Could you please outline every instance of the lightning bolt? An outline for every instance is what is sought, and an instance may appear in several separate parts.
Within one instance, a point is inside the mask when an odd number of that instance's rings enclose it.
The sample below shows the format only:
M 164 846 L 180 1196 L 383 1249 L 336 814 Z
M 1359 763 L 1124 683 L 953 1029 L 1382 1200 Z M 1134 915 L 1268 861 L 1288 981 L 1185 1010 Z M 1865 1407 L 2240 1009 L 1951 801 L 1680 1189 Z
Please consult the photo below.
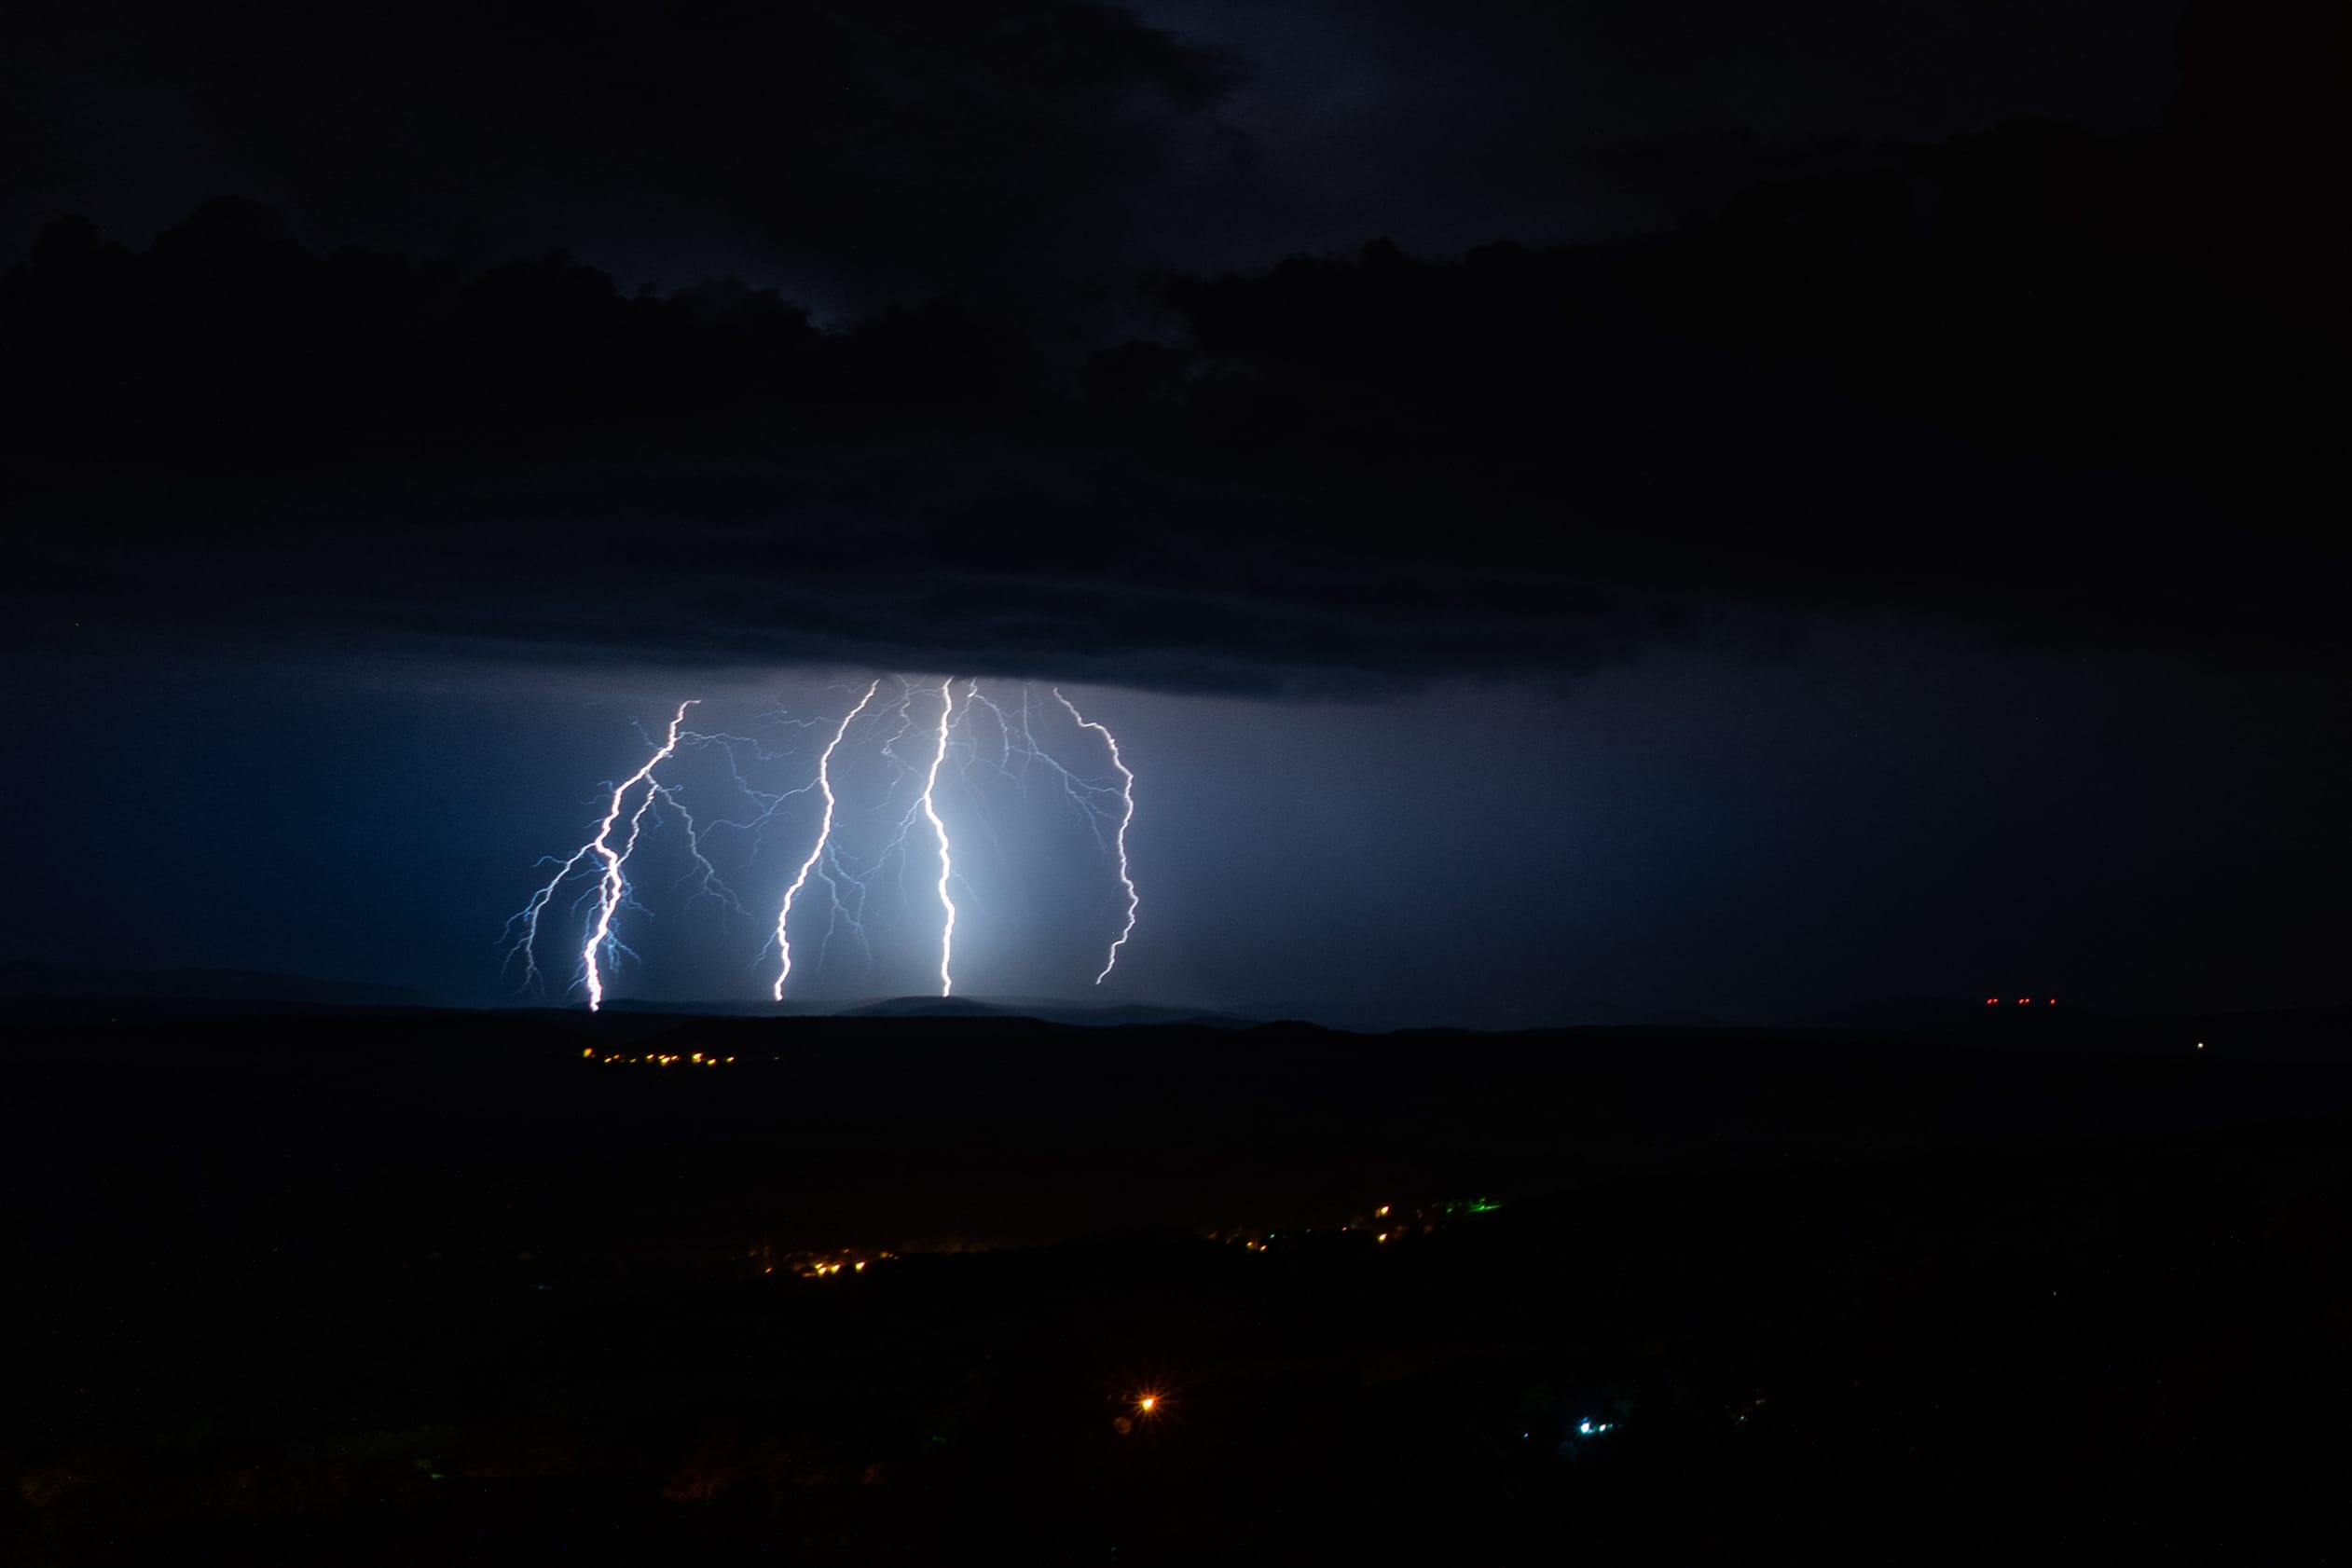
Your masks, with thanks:
M 1099 846 L 1108 853 L 1110 846 L 1104 830 L 1106 811 L 1099 797 L 1121 792 L 1106 785 L 1079 777 L 1036 741 L 1029 719 L 1031 692 L 1025 683 L 1018 715 L 1018 742 L 1014 736 L 1013 716 L 979 691 L 976 681 L 967 690 L 966 725 L 976 708 L 986 708 L 995 718 L 999 731 L 998 755 L 994 761 L 981 754 L 976 743 L 971 746 L 974 764 L 987 766 L 1017 786 L 1027 798 L 1032 764 L 1044 764 L 1060 784 L 1064 800 L 1089 829 Z M 1011 761 L 1016 755 L 1020 760 L 1016 767 Z
M 699 699 L 688 699 L 678 706 L 662 744 L 635 774 L 612 788 L 606 811 L 591 839 L 560 862 L 554 876 L 535 893 L 516 919 L 521 930 L 514 950 L 523 955 L 526 983 L 538 979 L 533 956 L 540 917 L 562 884 L 586 860 L 601 862 L 597 889 L 598 911 L 581 954 L 591 1012 L 599 1010 L 604 991 L 597 956 L 599 947 L 617 952 L 621 946 L 612 929 L 614 915 L 627 896 L 628 885 L 623 869 L 640 838 L 644 818 L 657 797 L 667 793 L 653 777 L 655 768 L 676 751 L 685 713 Z M 613 849 L 610 840 L 631 794 L 641 783 L 647 790 L 630 815 L 627 837 L 620 850 Z
M 937 733 L 937 743 L 920 800 L 921 810 L 932 828 L 938 843 L 941 867 L 937 889 L 944 912 L 940 971 L 942 997 L 952 995 L 951 959 L 956 912 L 948 887 L 953 872 L 949 840 L 945 826 L 936 810 L 934 797 L 940 771 L 946 756 L 955 703 L 951 678 L 942 681 L 942 710 Z
M 754 855 L 763 845 L 765 830 L 787 802 L 816 789 L 815 782 L 778 791 L 758 790 L 744 773 L 741 750 L 749 750 L 757 763 L 773 763 L 788 754 L 782 751 L 771 752 L 752 737 L 730 734 L 681 731 L 679 737 L 681 748 L 715 749 L 724 757 L 736 788 L 756 809 L 748 819 L 715 818 L 708 826 L 713 830 L 723 828 L 748 835 Z M 824 721 L 795 719 L 780 712 L 769 716 L 766 722 L 774 726 L 814 727 Z M 689 818 L 689 839 L 696 857 L 701 859 L 701 849 Z M 674 793 L 665 787 L 666 803 L 683 811 Z M 730 904 L 740 914 L 739 904 Z
M 830 843 L 836 805 L 830 770 L 832 758 L 845 737 L 851 723 L 870 705 L 881 682 L 876 678 L 856 706 L 842 720 L 833 736 L 818 757 L 818 783 L 824 804 L 817 840 L 784 896 L 777 922 L 777 944 L 781 966 L 771 997 L 780 1002 L 792 965 L 787 927 L 793 904 Z
M 916 885 L 925 823 L 939 855 L 934 890 L 941 907 L 939 996 L 953 996 L 955 940 L 959 915 L 954 846 L 938 801 L 942 780 L 973 792 L 975 766 L 995 773 L 1027 797 L 1031 769 L 1041 763 L 1068 807 L 1087 822 L 1100 848 L 1114 855 L 1126 913 L 1093 983 L 1106 983 L 1136 925 L 1140 907 L 1126 840 L 1135 813 L 1135 775 L 1108 727 L 1085 717 L 1058 687 L 1051 694 L 1078 727 L 1101 736 L 1118 781 L 1081 777 L 1054 758 L 1031 730 L 1031 689 L 1025 684 L 1017 708 L 998 705 L 970 678 L 960 695 L 951 675 L 935 688 L 942 707 L 933 724 L 915 718 L 915 708 L 934 690 L 898 677 L 895 695 L 884 698 L 878 677 L 839 720 L 771 715 L 771 723 L 830 731 L 812 777 L 775 791 L 754 786 L 743 764 L 783 760 L 750 736 L 689 729 L 684 722 L 699 698 L 680 702 L 659 739 L 642 730 L 651 753 L 638 769 L 608 790 L 592 835 L 567 857 L 542 858 L 553 873 L 509 923 L 508 964 L 520 955 L 526 985 L 541 980 L 534 961 L 543 915 L 557 896 L 578 883 L 571 908 L 585 915 L 579 971 L 590 1011 L 600 1011 L 609 971 L 632 952 L 616 928 L 623 908 L 640 909 L 626 868 L 643 842 L 660 835 L 674 816 L 682 827 L 687 869 L 678 881 L 736 915 L 746 913 L 706 847 L 705 832 L 723 827 L 744 835 L 756 857 L 763 832 L 791 799 L 815 792 L 823 802 L 814 841 L 785 888 L 774 923 L 774 1000 L 781 1001 L 796 961 L 789 923 L 802 909 L 813 881 L 824 883 L 832 908 L 814 961 L 819 961 L 845 923 L 873 966 L 869 908 L 877 880 L 895 880 L 899 897 L 883 904 L 883 917 L 894 927 L 922 901 Z M 699 823 L 665 768 L 695 749 L 717 749 L 736 789 L 753 807 L 743 820 L 706 816 Z M 896 815 L 878 849 L 861 846 L 874 830 L 848 811 L 832 771 L 861 721 L 860 749 L 873 745 L 893 777 L 872 812 Z M 975 734 L 974 718 L 983 708 L 995 722 L 994 736 Z M 976 820 L 994 843 L 994 831 L 980 800 Z M 967 881 L 963 901 L 986 913 Z
M 1140 896 L 1131 875 L 1126 837 L 1134 814 L 1134 775 L 1124 763 L 1117 740 L 1104 724 L 1086 720 L 1056 686 L 1052 693 L 1080 727 L 1099 733 L 1107 743 L 1113 766 L 1121 777 L 1122 810 L 1115 838 L 1118 874 L 1126 899 L 1125 923 L 1121 933 L 1110 944 L 1104 968 L 1094 979 L 1099 986 L 1115 967 L 1119 951 L 1135 929 Z
M 894 830 L 877 850 L 843 849 L 844 806 L 836 802 L 832 833 L 808 873 L 827 887 L 832 909 L 817 956 L 820 962 L 842 926 L 846 925 L 864 955 L 870 971 L 873 959 L 867 917 L 876 881 L 895 869 L 902 900 L 910 896 L 907 881 L 912 841 L 923 819 L 923 798 L 919 789 L 909 801 Z M 881 797 L 866 809 L 870 816 L 890 810 L 909 778 L 920 784 L 929 769 L 928 760 L 912 763 L 901 755 L 901 743 L 919 727 L 912 713 L 916 686 L 899 676 L 896 695 L 881 698 L 878 680 L 869 688 L 864 708 L 869 721 L 895 714 L 899 723 L 873 746 L 892 775 Z M 818 783 L 813 779 L 805 789 L 816 791 Z
M 662 747 L 631 777 L 614 790 L 609 809 L 588 848 L 603 862 L 598 915 L 582 952 L 590 1011 L 600 1009 L 603 988 L 596 956 L 598 947 L 611 941 L 612 918 L 628 889 L 623 869 L 639 838 L 643 818 L 659 790 L 649 782 L 655 768 L 676 750 L 680 728 L 687 710 L 698 699 L 681 701 L 670 722 Z M 626 793 L 640 783 L 648 783 L 646 793 L 632 815 L 625 846 L 616 853 L 608 841 Z

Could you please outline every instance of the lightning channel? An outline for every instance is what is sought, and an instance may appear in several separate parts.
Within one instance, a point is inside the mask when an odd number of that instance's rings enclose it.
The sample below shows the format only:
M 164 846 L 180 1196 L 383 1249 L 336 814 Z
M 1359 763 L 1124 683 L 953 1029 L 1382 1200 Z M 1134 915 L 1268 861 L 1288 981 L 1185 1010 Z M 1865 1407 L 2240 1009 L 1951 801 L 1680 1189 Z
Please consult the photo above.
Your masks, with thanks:
M 561 887 L 583 863 L 593 860 L 600 865 L 596 886 L 598 914 L 581 955 L 591 1011 L 599 1009 L 604 989 L 597 957 L 598 950 L 622 951 L 612 927 L 616 913 L 628 897 L 628 885 L 623 869 L 641 832 L 644 818 L 657 796 L 676 801 L 653 776 L 659 765 L 676 751 L 685 713 L 699 699 L 687 699 L 677 708 L 663 742 L 636 773 L 612 788 L 605 813 L 591 839 L 560 861 L 547 856 L 540 863 L 557 866 L 553 877 L 534 893 L 508 928 L 520 930 L 508 956 L 522 956 L 525 984 L 538 981 L 535 953 L 541 917 Z M 612 847 L 610 840 L 632 792 L 642 783 L 646 791 L 630 815 L 628 835 L 620 850 Z M 696 860 L 708 868 L 694 836 L 689 818 L 689 834 Z
M 1135 776 L 1124 763 L 1116 737 L 1102 723 L 1087 720 L 1056 686 L 1052 693 L 1081 728 L 1097 732 L 1106 742 L 1113 766 L 1121 777 L 1122 810 L 1115 836 L 1118 873 L 1126 900 L 1125 923 L 1120 934 L 1110 944 L 1104 968 L 1095 978 L 1094 983 L 1100 986 L 1115 968 L 1119 952 L 1135 930 L 1139 904 L 1139 893 L 1132 878 L 1127 846 L 1127 832 L 1135 813 L 1134 791 Z
M 793 904 L 830 843 L 837 802 L 830 776 L 832 760 L 852 723 L 872 701 L 880 685 L 878 677 L 853 708 L 843 719 L 831 740 L 819 755 L 817 782 L 824 804 L 817 839 L 783 898 L 777 922 L 776 934 L 780 968 L 772 991 L 772 998 L 780 1002 L 793 964 L 787 928 Z
M 935 684 L 876 677 L 839 719 L 771 715 L 766 722 L 825 731 L 817 768 L 782 789 L 755 785 L 745 763 L 773 764 L 787 756 L 749 736 L 686 727 L 695 698 L 679 703 L 661 736 L 642 727 L 649 755 L 597 804 L 592 835 L 565 857 L 546 856 L 538 863 L 553 872 L 509 923 L 508 964 L 519 955 L 526 985 L 541 982 L 535 956 L 546 914 L 559 897 L 583 923 L 577 979 L 592 1013 L 600 1010 L 612 974 L 633 951 L 623 939 L 624 911 L 643 909 L 628 867 L 643 843 L 682 827 L 685 867 L 678 887 L 719 902 L 722 915 L 746 913 L 706 834 L 722 827 L 742 835 L 747 868 L 790 801 L 812 793 L 822 800 L 813 842 L 791 876 L 774 920 L 770 996 L 782 1002 L 793 971 L 812 961 L 792 946 L 791 920 L 798 914 L 806 947 L 809 900 L 820 883 L 832 909 L 816 957 L 820 958 L 845 925 L 872 967 L 875 952 L 868 941 L 876 883 L 897 883 L 897 895 L 878 906 L 887 928 L 921 908 L 925 831 L 937 847 L 941 997 L 954 995 L 955 942 L 963 901 L 986 914 L 968 880 L 959 900 L 955 846 L 938 798 L 942 781 L 974 793 L 975 821 L 1004 858 L 972 774 L 982 768 L 1028 797 L 1032 771 L 1041 766 L 1053 791 L 1088 824 L 1098 846 L 1114 858 L 1125 913 L 1093 983 L 1106 983 L 1137 925 L 1140 901 L 1129 852 L 1136 778 L 1108 726 L 1086 717 L 1060 688 L 1048 688 L 1075 725 L 1101 736 L 1116 777 L 1086 777 L 1058 761 L 1032 727 L 1033 689 L 1024 683 L 1017 704 L 995 699 L 979 679 L 950 676 Z M 689 808 L 674 774 L 696 749 L 712 749 L 750 812 L 722 817 Z M 859 753 L 871 748 L 891 778 L 869 809 L 836 779 L 855 731 Z M 934 721 L 915 716 L 935 691 L 941 706 Z M 984 708 L 995 731 L 980 734 L 974 723 Z
M 612 940 L 612 922 L 628 889 L 623 868 L 637 844 L 645 814 L 659 790 L 650 782 L 653 771 L 675 751 L 685 713 L 699 699 L 681 701 L 669 723 L 663 745 L 632 777 L 614 790 L 608 811 L 587 848 L 603 862 L 598 916 L 582 952 L 590 1011 L 599 1011 L 604 990 L 597 960 L 598 949 Z M 647 783 L 647 792 L 631 817 L 628 836 L 622 850 L 614 851 L 608 842 L 627 793 L 640 783 Z
M 949 839 L 943 821 L 936 811 L 934 795 L 941 769 L 946 756 L 955 705 L 952 677 L 942 681 L 940 691 L 943 702 L 934 754 L 929 766 L 920 802 L 922 812 L 931 825 L 939 846 L 940 873 L 937 887 L 943 912 L 940 973 L 942 997 L 952 995 L 951 961 L 956 911 L 949 890 L 953 870 Z

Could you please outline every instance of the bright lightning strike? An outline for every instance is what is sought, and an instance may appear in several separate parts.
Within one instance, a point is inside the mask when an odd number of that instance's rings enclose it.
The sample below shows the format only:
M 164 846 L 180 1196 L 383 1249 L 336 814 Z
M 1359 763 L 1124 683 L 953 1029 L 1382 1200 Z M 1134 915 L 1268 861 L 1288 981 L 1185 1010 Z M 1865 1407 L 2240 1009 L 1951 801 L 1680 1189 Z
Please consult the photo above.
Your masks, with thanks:
M 681 702 L 668 726 L 663 745 L 633 777 L 613 791 L 611 806 L 589 847 L 603 861 L 598 916 L 583 949 L 583 960 L 591 1012 L 599 1010 L 603 990 L 597 956 L 598 948 L 612 940 L 611 923 L 627 889 L 623 866 L 639 841 L 643 818 L 659 789 L 649 782 L 654 769 L 676 750 L 679 732 L 688 708 L 695 705 L 695 698 Z M 649 785 L 632 818 L 625 848 L 615 853 L 607 841 L 627 791 L 642 781 Z
M 942 682 L 942 710 L 937 734 L 937 745 L 921 796 L 921 810 L 934 831 L 939 846 L 940 874 L 937 887 L 943 912 L 940 971 L 942 998 L 952 994 L 951 959 L 956 912 L 948 887 L 953 872 L 949 840 L 943 820 L 938 816 L 934 797 L 940 771 L 946 756 L 954 708 L 952 678 Z
M 830 842 L 837 802 L 831 779 L 831 763 L 850 725 L 870 704 L 879 687 L 879 679 L 871 683 L 867 692 L 842 721 L 818 760 L 818 781 L 823 801 L 822 815 L 817 840 L 784 896 L 777 921 L 776 937 L 781 967 L 772 991 L 772 998 L 780 1002 L 792 963 L 787 927 L 794 902 Z
M 1093 982 L 1099 986 L 1114 970 L 1120 950 L 1134 931 L 1139 904 L 1139 893 L 1132 878 L 1126 839 L 1134 815 L 1134 775 L 1124 763 L 1115 736 L 1102 723 L 1086 720 L 1057 687 L 1052 694 L 1080 727 L 1099 733 L 1107 744 L 1113 766 L 1121 777 L 1122 810 L 1115 837 L 1118 873 L 1126 900 L 1125 923 L 1120 934 L 1110 944 L 1104 967 Z
M 794 798 L 813 793 L 822 800 L 814 840 L 783 892 L 773 927 L 771 998 L 780 1002 L 794 969 L 821 964 L 833 937 L 845 925 L 873 967 L 868 921 L 880 885 L 883 920 L 891 921 L 888 881 L 898 882 L 897 910 L 911 911 L 920 901 L 923 823 L 937 846 L 940 997 L 953 996 L 958 869 L 939 796 L 942 779 L 970 794 L 972 818 L 1001 860 L 1005 851 L 972 777 L 975 767 L 999 777 L 1028 799 L 1031 766 L 1041 766 L 1105 854 L 1114 856 L 1126 915 L 1093 983 L 1105 983 L 1136 927 L 1140 901 L 1126 843 L 1135 812 L 1135 777 L 1107 726 L 1085 717 L 1058 688 L 1052 695 L 1078 727 L 1101 736 L 1117 780 L 1077 775 L 1047 750 L 1031 728 L 1031 689 L 1024 686 L 1017 708 L 998 706 L 973 678 L 959 695 L 951 676 L 936 687 L 942 707 L 934 725 L 915 719 L 914 708 L 933 690 L 899 679 L 895 696 L 883 698 L 878 678 L 838 721 L 772 714 L 765 722 L 818 730 L 832 725 L 811 778 L 775 791 L 755 786 L 743 766 L 783 759 L 750 736 L 684 728 L 694 700 L 681 702 L 641 766 L 607 791 L 593 834 L 566 858 L 545 857 L 555 873 L 510 922 L 509 963 L 519 954 L 527 986 L 541 980 L 534 960 L 543 915 L 568 884 L 585 884 L 571 907 L 585 914 L 579 978 L 591 1011 L 600 1011 L 610 970 L 631 951 L 617 928 L 623 908 L 640 909 L 628 867 L 640 846 L 675 816 L 683 831 L 681 886 L 718 902 L 721 916 L 747 914 L 706 847 L 706 831 L 724 828 L 739 835 L 747 868 L 759 855 L 763 832 Z M 753 807 L 742 820 L 691 813 L 668 770 L 674 759 L 697 749 L 717 751 L 734 789 Z M 835 775 L 861 722 L 856 750 L 872 751 L 890 772 L 879 799 L 861 814 Z M 791 921 L 799 913 L 805 947 L 811 882 L 823 883 L 832 910 L 814 956 L 793 952 Z M 898 818 L 875 848 L 873 816 L 887 811 Z M 974 731 L 975 715 L 984 708 L 994 727 L 984 736 Z M 963 900 L 985 914 L 968 880 Z M 898 725 L 882 722 L 895 708 Z
M 624 867 L 640 838 L 644 817 L 663 787 L 652 779 L 655 769 L 676 750 L 685 712 L 697 699 L 680 703 L 667 728 L 664 742 L 637 772 L 612 789 L 605 814 L 592 838 L 559 864 L 555 876 L 534 895 L 517 919 L 522 930 L 516 947 L 524 956 L 526 983 L 537 977 L 532 954 L 541 915 L 571 872 L 591 857 L 602 863 L 598 882 L 598 912 L 581 954 L 590 1011 L 598 1011 L 604 994 L 598 959 L 598 950 L 619 947 L 612 929 L 614 915 L 628 893 Z M 609 842 L 631 792 L 642 783 L 647 791 L 631 815 L 627 838 L 617 852 Z

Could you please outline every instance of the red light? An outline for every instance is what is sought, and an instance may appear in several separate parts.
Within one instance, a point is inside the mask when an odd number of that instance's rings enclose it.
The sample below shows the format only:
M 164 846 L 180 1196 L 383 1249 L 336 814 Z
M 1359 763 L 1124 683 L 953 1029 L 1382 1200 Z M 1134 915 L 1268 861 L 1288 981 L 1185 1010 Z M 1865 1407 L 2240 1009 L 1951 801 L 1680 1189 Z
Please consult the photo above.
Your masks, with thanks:
M 2055 1005 L 2056 1001 L 2056 997 L 2048 998 L 2048 1005 Z
M 1999 1001 L 1999 997 L 1987 997 L 1987 1005 L 1997 1005 Z
M 2018 998 L 2018 1005 L 2029 1005 L 2030 997 Z

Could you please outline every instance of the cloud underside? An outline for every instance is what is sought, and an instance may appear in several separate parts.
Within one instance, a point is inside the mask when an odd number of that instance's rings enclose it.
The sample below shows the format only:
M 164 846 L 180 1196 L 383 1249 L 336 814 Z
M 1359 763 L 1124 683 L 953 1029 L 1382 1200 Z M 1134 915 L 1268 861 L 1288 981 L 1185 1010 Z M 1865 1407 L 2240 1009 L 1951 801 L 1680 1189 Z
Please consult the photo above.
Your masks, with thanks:
M 1754 456 L 1656 449 L 1655 432 L 1597 414 L 1547 439 L 1541 475 L 1444 453 L 1285 450 L 1249 460 L 1116 431 L 883 422 L 882 429 L 736 436 L 757 458 L 722 462 L 652 450 L 677 433 L 623 426 L 528 453 L 452 455 L 427 439 L 396 453 L 326 455 L 270 433 L 138 455 L 85 448 L 13 509 L 36 518 L 2 595 L 18 645 L 241 649 L 290 654 L 747 668 L 795 666 L 957 669 L 1183 689 L 1256 692 L 1382 686 L 1448 674 L 1572 675 L 1663 643 L 1763 651 L 1825 619 L 1946 629 L 2007 641 L 2137 641 L 2308 653 L 2341 649 L 2325 531 L 2290 532 L 2304 507 L 2291 493 L 2165 491 L 2143 474 L 2000 462 L 1951 449 L 1857 455 L 1811 444 Z
M 394 255 L 309 253 L 253 203 L 216 203 L 135 254 L 72 224 L 53 228 L 0 293 L 6 507 L 20 527 L 0 604 L 19 647 L 239 645 L 316 658 L 386 653 L 586 663 L 947 668 L 1232 692 L 1379 685 L 1451 673 L 1577 673 L 1664 640 L 1768 649 L 1822 617 L 1938 626 L 2008 641 L 2145 641 L 2304 657 L 2345 650 L 2328 411 L 2302 372 L 2333 361 L 2342 242 L 2294 192 L 2292 165 L 2210 137 L 2110 139 L 2025 125 L 1937 149 L 1896 167 L 1760 187 L 1705 224 L 1652 242 L 1414 260 L 1387 246 L 1217 278 L 1158 280 L 1135 296 L 1146 331 L 1099 346 L 1040 327 L 1033 298 L 888 310 L 823 332 L 778 295 L 726 282 L 637 298 L 560 254 L 466 279 Z

